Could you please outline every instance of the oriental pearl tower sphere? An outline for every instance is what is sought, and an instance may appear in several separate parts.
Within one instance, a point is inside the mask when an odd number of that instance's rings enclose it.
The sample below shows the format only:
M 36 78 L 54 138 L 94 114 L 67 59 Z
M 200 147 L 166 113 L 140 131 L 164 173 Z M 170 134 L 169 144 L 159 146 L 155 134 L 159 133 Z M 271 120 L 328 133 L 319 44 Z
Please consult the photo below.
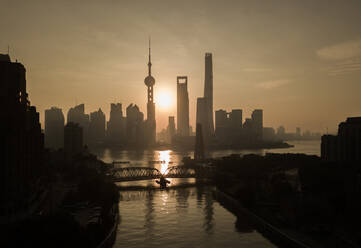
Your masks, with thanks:
M 153 87 L 155 83 L 155 79 L 154 78 L 151 74 L 151 65 L 152 67 L 151 59 L 151 55 L 150 38 L 149 41 L 149 52 L 148 71 L 148 75 L 144 80 L 144 82 L 147 87 L 147 99 L 148 97 L 147 106 L 147 122 L 149 134 L 149 144 L 154 145 L 155 143 L 156 132 L 155 111 L 155 105 L 154 100 Z

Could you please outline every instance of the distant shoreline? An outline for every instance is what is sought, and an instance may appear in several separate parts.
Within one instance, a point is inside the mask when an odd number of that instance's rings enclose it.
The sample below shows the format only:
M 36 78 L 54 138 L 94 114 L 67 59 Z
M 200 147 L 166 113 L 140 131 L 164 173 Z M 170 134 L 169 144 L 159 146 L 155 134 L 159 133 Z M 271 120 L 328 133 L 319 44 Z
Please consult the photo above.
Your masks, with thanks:
M 246 150 L 269 149 L 275 149 L 290 148 L 295 146 L 290 144 L 286 142 L 268 142 L 266 143 L 250 144 L 228 145 L 213 145 L 209 147 L 206 147 L 206 150 L 212 151 L 223 150 Z M 103 149 L 110 148 L 110 149 L 114 148 L 125 151 L 144 150 L 163 150 L 186 151 L 193 151 L 195 146 L 182 147 L 174 145 L 163 145 L 159 144 L 153 147 L 147 147 L 149 148 L 143 147 L 139 148 L 133 147 L 127 147 L 116 145 L 105 145 L 89 145 L 90 150 L 95 149 Z

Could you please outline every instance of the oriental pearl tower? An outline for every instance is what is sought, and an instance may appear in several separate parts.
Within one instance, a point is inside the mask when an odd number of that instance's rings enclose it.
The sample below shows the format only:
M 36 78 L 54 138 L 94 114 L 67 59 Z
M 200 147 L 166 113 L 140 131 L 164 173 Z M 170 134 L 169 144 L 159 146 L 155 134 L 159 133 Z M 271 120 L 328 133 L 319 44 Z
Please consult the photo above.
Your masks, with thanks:
M 149 52 L 148 71 L 148 75 L 144 80 L 144 82 L 147 87 L 147 128 L 146 133 L 148 134 L 147 136 L 147 140 L 149 145 L 154 145 L 156 141 L 156 131 L 155 110 L 155 105 L 154 100 L 153 87 L 155 83 L 155 79 L 154 78 L 151 74 L 151 65 L 152 67 L 151 58 L 151 53 L 150 38 L 149 41 Z

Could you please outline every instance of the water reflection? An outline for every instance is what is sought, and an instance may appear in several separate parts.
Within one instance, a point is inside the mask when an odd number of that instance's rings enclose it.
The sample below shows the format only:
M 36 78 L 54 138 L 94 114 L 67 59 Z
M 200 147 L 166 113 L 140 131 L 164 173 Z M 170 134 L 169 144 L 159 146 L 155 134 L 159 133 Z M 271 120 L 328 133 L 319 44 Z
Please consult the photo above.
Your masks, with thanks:
M 149 191 L 147 195 L 146 193 L 145 206 L 145 225 L 144 223 L 146 241 L 149 239 L 151 239 L 154 233 L 153 232 L 155 223 L 154 218 L 155 220 L 154 212 L 153 191 Z
M 136 248 L 143 247 L 243 247 L 254 247 L 263 248 L 275 247 L 259 233 L 253 229 L 246 219 L 241 216 L 237 217 L 229 212 L 218 203 L 213 197 L 212 188 L 207 186 L 202 187 L 186 187 L 174 189 L 162 190 L 146 190 L 120 191 L 121 197 L 119 204 L 119 210 L 122 220 L 118 227 L 116 241 L 113 247 L 132 247 Z
M 169 166 L 170 158 L 170 152 L 172 151 L 168 150 L 164 150 L 166 151 L 159 151 L 159 155 L 158 159 L 161 163 L 161 166 L 160 171 L 163 175 L 165 173 Z
M 213 206 L 213 201 L 212 192 L 209 191 L 205 193 L 205 204 L 203 212 L 204 212 L 204 222 L 203 226 L 205 230 L 205 232 L 209 234 L 213 234 L 213 213 L 214 215 Z

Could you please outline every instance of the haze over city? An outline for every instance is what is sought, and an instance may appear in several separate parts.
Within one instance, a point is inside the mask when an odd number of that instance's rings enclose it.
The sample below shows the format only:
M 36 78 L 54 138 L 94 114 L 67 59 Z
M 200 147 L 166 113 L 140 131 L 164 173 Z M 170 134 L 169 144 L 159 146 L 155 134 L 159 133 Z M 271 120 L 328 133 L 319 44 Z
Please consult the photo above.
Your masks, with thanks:
M 261 2 L 249 1 L 100 1 L 75 2 L 71 1 L 50 2 L 46 1 L 1 1 L 0 15 L 4 21 L 0 22 L 1 33 L 5 34 L 0 41 L 0 51 L 5 54 L 9 44 L 11 57 L 26 65 L 28 91 L 32 104 L 37 106 L 43 124 L 45 109 L 55 106 L 62 107 L 64 114 L 75 104 L 85 103 L 87 113 L 101 108 L 109 119 L 110 102 L 121 102 L 124 107 L 134 102 L 146 113 L 146 88 L 143 81 L 147 73 L 148 37 L 152 38 L 152 73 L 156 79 L 155 94 L 157 126 L 158 131 L 167 126 L 168 116 L 176 114 L 176 76 L 187 75 L 190 106 L 190 123 L 195 129 L 196 97 L 202 95 L 204 84 L 204 53 L 213 52 L 214 100 L 214 110 L 242 108 L 245 116 L 249 116 L 254 108 L 264 109 L 264 125 L 276 127 L 283 125 L 292 132 L 297 127 L 323 132 L 336 132 L 338 123 L 347 117 L 360 115 L 361 103 L 359 97 L 361 90 L 361 62 L 360 1 L 270 1 Z

